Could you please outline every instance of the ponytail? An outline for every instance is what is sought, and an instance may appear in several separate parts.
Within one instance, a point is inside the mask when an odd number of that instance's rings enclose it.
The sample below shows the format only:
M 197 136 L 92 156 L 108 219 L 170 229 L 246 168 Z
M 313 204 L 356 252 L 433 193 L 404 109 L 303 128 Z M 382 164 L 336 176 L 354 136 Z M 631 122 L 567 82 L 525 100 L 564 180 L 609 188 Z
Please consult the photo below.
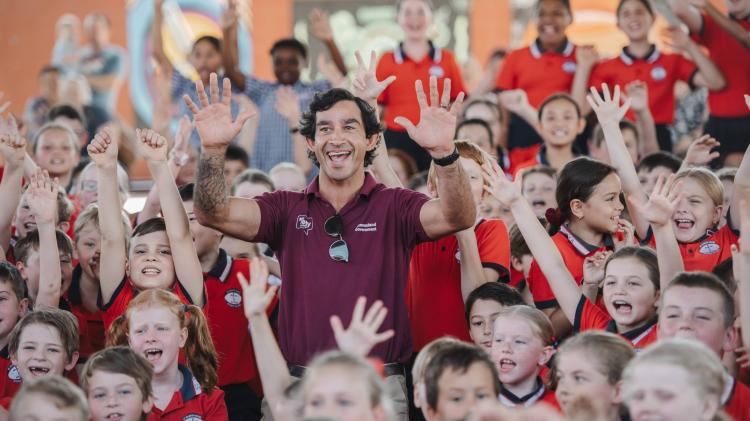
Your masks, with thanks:
M 110 326 L 107 334 L 105 347 L 108 348 L 116 346 L 129 346 L 128 337 L 128 321 L 125 313 L 115 319 Z
M 217 371 L 218 363 L 217 353 L 212 340 L 207 320 L 203 312 L 198 306 L 192 305 L 183 306 L 185 316 L 184 323 L 188 333 L 184 351 L 188 362 L 188 366 L 200 384 L 202 388 L 210 393 L 216 386 L 218 379 Z
M 550 235 L 552 235 L 557 232 L 562 225 L 566 222 L 566 218 L 561 212 L 560 208 L 548 208 L 545 214 L 545 218 L 549 223 L 549 227 L 548 231 Z

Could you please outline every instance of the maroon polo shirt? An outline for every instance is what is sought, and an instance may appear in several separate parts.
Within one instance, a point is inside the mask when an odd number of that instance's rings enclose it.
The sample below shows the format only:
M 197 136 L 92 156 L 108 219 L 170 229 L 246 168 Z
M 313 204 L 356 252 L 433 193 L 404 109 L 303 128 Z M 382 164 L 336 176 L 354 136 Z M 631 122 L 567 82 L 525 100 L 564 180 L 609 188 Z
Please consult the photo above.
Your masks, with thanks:
M 422 206 L 429 200 L 425 195 L 404 189 L 390 189 L 376 182 L 372 175 L 366 174 L 364 183 L 358 195 L 341 209 L 340 214 L 344 224 L 343 238 L 349 247 L 349 262 L 338 262 L 331 259 L 328 251 L 331 244 L 337 239 L 325 233 L 324 222 L 336 214 L 335 208 L 320 196 L 317 176 L 304 192 L 279 191 L 267 193 L 256 199 L 261 211 L 261 221 L 258 233 L 253 241 L 266 243 L 275 251 L 279 259 L 283 276 L 278 324 L 278 340 L 287 363 L 305 366 L 315 354 L 336 347 L 329 319 L 333 315 L 340 316 L 345 326 L 349 324 L 356 299 L 364 294 L 368 300 L 368 306 L 378 299 L 382 300 L 389 313 L 380 330 L 395 329 L 395 337 L 373 348 L 372 354 L 387 363 L 408 361 L 412 351 L 410 325 L 406 307 L 405 292 L 411 251 L 416 244 L 430 240 L 422 227 L 420 213 Z

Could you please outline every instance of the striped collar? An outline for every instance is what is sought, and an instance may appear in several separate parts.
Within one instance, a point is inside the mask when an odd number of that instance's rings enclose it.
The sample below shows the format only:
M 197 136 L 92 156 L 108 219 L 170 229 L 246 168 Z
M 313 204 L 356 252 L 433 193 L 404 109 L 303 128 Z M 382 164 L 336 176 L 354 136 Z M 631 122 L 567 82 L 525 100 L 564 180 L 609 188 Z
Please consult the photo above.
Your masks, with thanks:
M 436 63 L 440 63 L 442 59 L 442 49 L 434 45 L 432 41 L 428 41 L 429 47 L 428 56 Z M 403 49 L 403 43 L 399 43 L 398 47 L 394 51 L 394 59 L 397 64 L 402 64 L 408 56 Z
M 532 392 L 524 396 L 519 397 L 502 387 L 499 397 L 500 402 L 503 406 L 510 407 L 514 407 L 518 406 L 529 407 L 538 402 L 543 396 L 546 391 L 546 388 L 541 378 L 537 378 L 535 388 Z
M 567 238 L 567 239 L 580 255 L 586 256 L 600 249 L 601 247 L 587 243 L 571 231 L 565 223 L 560 228 L 559 232 Z M 611 249 L 615 248 L 611 235 L 605 234 L 603 238 L 604 247 Z
M 531 53 L 534 58 L 540 58 L 543 54 L 547 52 L 541 45 L 539 38 L 537 38 L 529 47 Z M 568 57 L 572 55 L 575 47 L 573 43 L 572 43 L 566 38 L 565 43 L 562 47 L 555 50 L 555 52 L 564 56 Z
M 226 281 L 230 273 L 233 262 L 232 258 L 225 250 L 220 248 L 219 251 L 219 255 L 214 265 L 207 273 L 207 275 L 219 279 L 222 283 Z
M 621 333 L 617 332 L 617 328 L 614 319 L 610 320 L 605 330 L 612 333 L 618 333 L 629 341 L 634 346 L 638 344 L 642 340 L 651 333 L 652 330 L 656 328 L 658 319 L 655 315 L 647 324 L 638 328 L 632 329 L 626 332 Z
M 656 46 L 655 44 L 652 44 L 650 49 L 648 53 L 643 57 L 637 57 L 631 54 L 628 50 L 627 46 L 623 48 L 621 53 L 619 57 L 626 65 L 631 65 L 637 60 L 644 60 L 649 63 L 653 63 L 658 60 L 661 54 L 660 50 Z

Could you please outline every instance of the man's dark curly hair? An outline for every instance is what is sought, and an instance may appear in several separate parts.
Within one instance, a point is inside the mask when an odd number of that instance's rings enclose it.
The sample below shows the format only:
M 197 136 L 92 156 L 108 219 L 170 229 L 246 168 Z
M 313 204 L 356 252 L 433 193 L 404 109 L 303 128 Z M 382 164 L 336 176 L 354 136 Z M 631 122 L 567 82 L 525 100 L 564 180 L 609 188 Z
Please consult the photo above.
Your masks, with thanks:
M 328 110 L 340 101 L 352 101 L 357 105 L 360 110 L 364 127 L 365 133 L 368 140 L 371 136 L 382 133 L 382 128 L 378 121 L 376 110 L 365 101 L 353 95 L 352 93 L 344 89 L 334 88 L 324 92 L 316 94 L 309 107 L 309 111 L 304 113 L 300 122 L 300 134 L 309 139 L 315 139 L 316 117 L 318 112 Z M 365 167 L 371 165 L 376 155 L 376 147 L 371 150 L 366 152 L 364 160 Z M 308 156 L 316 166 L 320 166 L 313 151 L 308 150 Z

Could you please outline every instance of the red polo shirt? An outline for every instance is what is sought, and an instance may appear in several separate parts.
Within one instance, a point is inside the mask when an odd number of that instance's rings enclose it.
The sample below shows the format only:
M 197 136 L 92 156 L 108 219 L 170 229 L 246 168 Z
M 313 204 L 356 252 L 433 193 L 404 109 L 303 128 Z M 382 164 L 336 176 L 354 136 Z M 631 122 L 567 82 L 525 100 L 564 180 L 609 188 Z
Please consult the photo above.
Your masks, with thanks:
M 125 276 L 113 294 L 109 302 L 100 306 L 102 313 L 102 320 L 104 324 L 105 333 L 108 333 L 111 325 L 119 316 L 125 313 L 130 302 L 138 293 L 128 276 Z M 176 294 L 184 304 L 193 304 L 193 300 L 179 281 L 175 281 L 170 291 Z
M 653 343 L 658 339 L 657 334 L 658 333 L 656 314 L 650 322 L 643 326 L 623 333 L 619 333 L 615 323 L 611 316 L 604 310 L 596 304 L 592 304 L 585 296 L 582 296 L 577 307 L 573 327 L 574 332 L 583 332 L 589 330 L 600 330 L 618 334 L 623 338 L 629 341 L 635 349 L 642 349 Z
M 187 367 L 180 365 L 178 367 L 183 376 L 183 383 L 180 389 L 174 392 L 173 396 L 166 408 L 162 410 L 154 406 L 147 419 L 151 421 L 167 420 L 172 421 L 196 421 L 200 420 L 213 421 L 224 421 L 228 419 L 228 414 L 223 391 L 217 387 L 210 393 L 203 392 L 200 385 Z
M 707 48 L 707 53 L 725 77 L 727 86 L 720 91 L 709 91 L 708 98 L 710 114 L 714 116 L 726 118 L 748 116 L 750 112 L 745 104 L 743 95 L 750 93 L 750 52 L 721 27 L 711 18 L 704 13 L 702 17 L 703 22 L 701 30 L 698 34 L 693 34 L 694 40 Z M 730 18 L 743 27 L 746 31 L 750 32 L 750 16 L 740 19 L 730 15 Z
M 219 356 L 218 381 L 219 386 L 244 383 L 250 383 L 258 378 L 258 372 L 247 322 L 242 305 L 242 288 L 237 275 L 241 273 L 248 278 L 250 263 L 248 259 L 234 259 L 220 248 L 217 262 L 209 272 L 204 274 L 207 301 L 213 304 L 205 309 L 206 315 L 217 352 Z M 273 303 L 269 308 L 269 312 L 275 307 Z
M 415 353 L 433 340 L 443 336 L 452 336 L 467 342 L 471 342 L 465 316 L 464 302 L 461 290 L 461 278 L 460 253 L 456 236 L 448 236 L 436 241 L 424 243 L 417 246 L 412 253 L 409 271 L 409 280 L 406 296 L 411 321 L 414 349 Z M 494 219 L 480 222 L 474 229 L 480 258 L 483 267 L 494 269 L 500 273 L 500 281 L 508 282 L 510 259 L 510 250 L 508 233 L 504 222 Z
M 402 116 L 417 124 L 420 116 L 420 111 L 415 90 L 415 81 L 421 79 L 425 93 L 429 93 L 429 78 L 435 76 L 438 81 L 438 91 L 442 96 L 443 79 L 447 78 L 451 79 L 451 101 L 455 100 L 461 91 L 467 94 L 458 64 L 451 52 L 434 46 L 431 41 L 428 54 L 419 62 L 414 61 L 405 54 L 401 44 L 393 51 L 384 53 L 376 66 L 376 75 L 378 80 L 383 80 L 392 75 L 396 75 L 396 80 L 387 87 L 380 95 L 377 100 L 379 104 L 385 107 L 383 119 L 388 130 L 405 131 L 403 127 L 392 121 L 398 116 Z
M 543 49 L 538 39 L 529 46 L 515 50 L 508 54 L 496 81 L 496 90 L 508 90 L 521 89 L 526 92 L 529 102 L 533 107 L 538 108 L 543 101 L 550 95 L 559 92 L 569 93 L 572 85 L 574 75 L 576 70 L 575 45 L 567 40 L 561 49 L 556 51 L 548 51 Z
M 612 58 L 598 63 L 592 70 L 589 80 L 589 85 L 600 91 L 603 83 L 609 86 L 610 92 L 614 91 L 615 85 L 619 85 L 623 90 L 628 83 L 637 80 L 643 81 L 648 87 L 649 108 L 656 124 L 672 124 L 674 120 L 675 99 L 674 94 L 674 84 L 680 80 L 693 85 L 693 79 L 698 71 L 696 64 L 679 54 L 663 53 L 653 45 L 646 57 L 634 57 L 625 46 L 619 57 Z M 626 118 L 634 120 L 634 114 L 630 110 Z
M 338 314 L 345 326 L 349 324 L 356 299 L 360 296 L 368 297 L 368 306 L 380 298 L 389 312 L 380 331 L 394 329 L 396 333 L 393 338 L 375 347 L 371 355 L 388 363 L 408 361 L 412 352 L 411 335 L 405 297 L 409 260 L 412 250 L 418 243 L 430 240 L 423 228 L 420 219 L 421 208 L 429 199 L 423 194 L 404 189 L 390 189 L 376 182 L 370 174 L 366 172 L 364 182 L 358 194 L 339 211 L 344 228 L 342 237 L 348 245 L 349 262 L 336 262 L 329 257 L 329 247 L 337 239 L 326 234 L 323 224 L 337 211 L 320 195 L 317 176 L 304 192 L 277 191 L 265 194 L 255 199 L 260 207 L 261 219 L 258 234 L 252 241 L 267 243 L 278 256 L 283 276 L 278 324 L 278 338 L 281 349 L 288 363 L 305 366 L 316 353 L 335 348 L 335 343 L 329 317 Z
M 583 277 L 583 266 L 585 258 L 599 250 L 612 250 L 614 247 L 610 236 L 605 236 L 605 247 L 600 247 L 589 244 L 578 237 L 567 228 L 567 226 L 561 226 L 559 232 L 552 236 L 552 240 L 556 245 L 568 270 L 578 284 L 582 283 Z M 545 309 L 555 307 L 558 305 L 547 279 L 542 272 L 535 259 L 532 263 L 527 281 L 536 306 L 538 309 Z
M 0 398 L 10 398 L 14 397 L 18 390 L 21 388 L 22 382 L 21 376 L 17 367 L 12 363 L 10 359 L 8 347 L 6 345 L 0 352 Z
M 721 401 L 724 406 L 724 411 L 736 421 L 750 421 L 750 387 L 740 382 L 737 382 L 736 379 L 728 374 L 725 374 L 725 388 Z
M 79 323 L 80 339 L 79 353 L 84 362 L 89 356 L 105 347 L 105 337 L 104 324 L 101 311 L 92 312 L 88 311 L 82 303 L 80 291 L 80 281 L 82 274 L 81 266 L 77 264 L 73 271 L 71 285 L 67 292 L 66 297 L 70 305 L 70 310 L 76 317 Z
M 739 237 L 739 233 L 730 228 L 730 220 L 723 227 L 716 231 L 709 230 L 703 237 L 696 241 L 691 243 L 679 243 L 679 247 L 683 260 L 685 271 L 701 271 L 712 272 L 715 267 L 726 260 L 732 257 L 731 252 L 731 244 L 737 244 Z M 650 228 L 644 243 L 655 250 L 656 246 L 655 239 Z

